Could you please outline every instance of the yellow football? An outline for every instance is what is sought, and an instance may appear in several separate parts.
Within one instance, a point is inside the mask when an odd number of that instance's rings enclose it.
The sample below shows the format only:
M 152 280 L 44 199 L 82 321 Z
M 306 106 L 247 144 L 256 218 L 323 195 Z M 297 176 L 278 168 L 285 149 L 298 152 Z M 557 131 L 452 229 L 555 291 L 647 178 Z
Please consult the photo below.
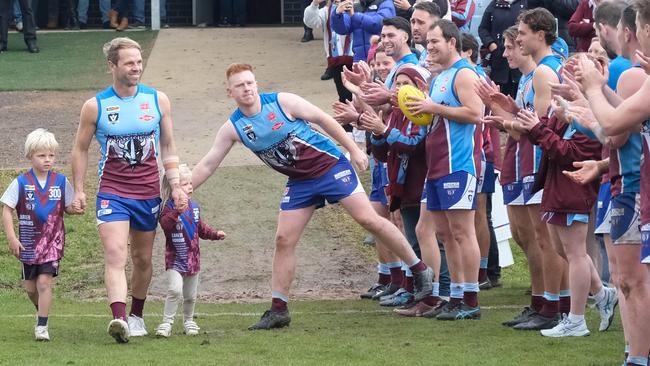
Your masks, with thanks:
M 408 97 L 411 96 L 416 96 L 422 98 L 426 97 L 425 93 L 415 87 L 411 85 L 405 85 L 399 88 L 397 99 L 399 106 L 403 114 L 410 120 L 414 123 L 418 125 L 430 125 L 433 119 L 433 114 L 421 113 L 415 115 L 411 113 L 405 103 L 411 102 Z

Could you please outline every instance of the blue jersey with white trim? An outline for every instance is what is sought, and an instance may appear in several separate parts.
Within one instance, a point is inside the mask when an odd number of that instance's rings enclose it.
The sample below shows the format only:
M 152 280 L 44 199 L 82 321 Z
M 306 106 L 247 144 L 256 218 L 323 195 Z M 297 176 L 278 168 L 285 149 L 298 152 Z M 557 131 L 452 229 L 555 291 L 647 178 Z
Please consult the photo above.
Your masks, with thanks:
M 157 93 L 155 89 L 139 84 L 135 96 L 122 98 L 116 94 L 112 86 L 97 94 L 96 97 L 98 108 L 95 137 L 99 143 L 101 155 L 98 168 L 99 184 L 99 192 L 114 194 L 124 198 L 143 199 L 152 199 L 160 196 L 159 187 L 159 175 L 157 159 L 157 151 L 160 134 L 160 123 L 162 115 L 158 105 Z
M 278 100 L 278 93 L 265 93 L 260 95 L 261 103 L 261 111 L 252 116 L 245 116 L 239 108 L 231 115 L 230 120 L 244 145 L 254 153 L 268 166 L 292 179 L 300 180 L 318 178 L 337 163 L 342 154 L 331 139 L 311 128 L 309 123 L 301 119 L 290 120 L 285 114 Z
M 400 67 L 406 64 L 418 65 L 419 61 L 415 54 L 409 53 L 396 62 L 390 71 L 384 83 L 386 87 L 390 90 L 392 87 L 396 73 Z

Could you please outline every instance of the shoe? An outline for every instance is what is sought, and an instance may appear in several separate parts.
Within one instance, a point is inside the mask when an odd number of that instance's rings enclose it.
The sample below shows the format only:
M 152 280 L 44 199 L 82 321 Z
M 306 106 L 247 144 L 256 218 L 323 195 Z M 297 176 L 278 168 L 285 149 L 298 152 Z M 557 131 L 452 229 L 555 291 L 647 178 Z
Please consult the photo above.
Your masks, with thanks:
M 109 20 L 109 26 L 114 29 L 118 27 L 119 23 L 118 22 L 118 12 L 112 9 L 107 13 Z
M 512 327 L 518 324 L 526 322 L 536 313 L 533 309 L 529 307 L 525 307 L 522 311 L 521 313 L 516 316 L 511 320 L 505 321 L 501 324 L 508 327 Z
M 108 20 L 107 22 L 103 22 L 102 24 L 102 28 L 105 29 L 109 29 L 113 28 Z
M 47 29 L 54 29 L 58 28 L 58 17 L 49 17 L 46 26 Z
M 15 27 L 16 31 L 21 32 L 23 31 L 23 22 L 21 21 L 18 22 L 17 21 Z
M 300 42 L 308 42 L 312 40 L 314 40 L 313 32 L 312 29 L 306 28 L 303 36 Z
M 492 287 L 490 280 L 486 278 L 485 280 L 479 283 L 479 289 L 482 290 L 490 290 Z
M 512 326 L 513 329 L 522 330 L 539 330 L 550 329 L 556 326 L 560 320 L 558 316 L 552 318 L 548 318 L 541 315 L 541 314 L 536 313 L 531 315 L 529 320 L 525 322 Z
M 252 330 L 267 330 L 275 328 L 281 328 L 289 326 L 291 319 L 288 310 L 280 312 L 276 312 L 272 310 L 267 310 L 262 316 L 259 322 L 253 325 L 252 325 L 247 329 Z
M 4 47 L 0 47 L 0 54 L 4 53 L 8 51 L 7 47 L 6 46 Z
M 394 294 L 396 292 L 401 288 L 398 285 L 390 284 L 386 286 L 385 286 L 384 290 L 375 294 L 375 295 L 370 299 L 379 301 L 381 297 Z
M 361 294 L 360 297 L 363 299 L 370 299 L 376 294 L 381 291 L 383 291 L 386 287 L 386 285 L 382 285 L 378 283 L 375 283 L 375 284 L 371 286 L 367 292 Z
M 184 322 L 184 333 L 189 336 L 195 336 L 199 334 L 200 328 L 193 320 L 188 320 Z
M 375 245 L 375 239 L 373 235 L 371 233 L 364 238 L 363 243 L 364 245 L 373 246 Z
M 108 329 L 108 333 L 119 343 L 128 343 L 129 339 L 129 328 L 128 323 L 121 319 L 114 319 L 109 322 Z
M 400 289 L 390 297 L 380 302 L 380 306 L 388 306 L 392 307 L 401 306 L 411 302 L 414 297 L 412 293 L 408 292 L 404 289 Z
M 157 328 L 156 327 L 155 335 L 159 337 L 163 337 L 167 338 L 171 336 L 172 330 L 172 325 L 173 324 L 164 322 L 160 324 L 159 324 Z
M 76 17 L 69 17 L 64 28 L 64 30 L 78 30 L 80 29 L 79 22 L 78 22 Z
M 78 25 L 79 25 L 79 29 L 83 30 L 86 29 L 87 29 L 87 23 L 81 22 L 79 22 Z
M 611 325 L 614 318 L 616 306 L 618 305 L 618 301 L 617 292 L 616 288 L 605 288 L 606 296 L 602 303 L 597 303 L 596 306 L 599 311 L 601 319 L 599 326 L 599 331 L 603 332 L 608 330 Z
M 323 81 L 332 79 L 333 78 L 333 74 L 332 69 L 328 68 L 326 68 L 326 69 L 322 75 L 321 74 L 320 80 L 324 80 Z
M 232 26 L 229 21 L 227 17 L 223 17 L 219 23 L 218 22 L 217 27 L 230 27 Z
M 31 40 L 26 43 L 28 52 L 31 53 L 39 53 L 40 51 L 40 50 L 37 45 L 35 40 Z
M 471 307 L 462 302 L 460 304 L 453 306 L 448 306 L 447 309 L 436 316 L 436 320 L 466 320 L 464 319 L 477 320 L 481 317 L 480 307 Z
M 129 26 L 128 18 L 127 17 L 123 17 L 120 22 L 118 26 L 116 27 L 116 31 L 120 32 L 126 30 Z
M 169 27 L 171 26 L 167 23 L 163 23 L 161 27 L 165 29 L 171 28 Z
M 428 266 L 425 271 L 419 272 L 413 272 L 414 298 L 415 301 L 419 301 L 431 295 L 433 287 L 433 282 L 432 284 L 433 276 L 433 272 Z
M 145 29 L 146 27 L 144 23 L 137 21 L 128 26 L 129 29 Z
M 148 333 L 145 326 L 144 319 L 135 315 L 129 315 L 128 319 L 127 319 L 130 332 L 130 336 L 135 337 L 148 335 Z
M 449 306 L 451 306 L 449 302 L 445 300 L 441 300 L 434 308 L 424 313 L 423 314 L 422 316 L 426 318 L 436 318 L 440 313 L 445 312 L 446 312 Z
M 430 306 L 425 303 L 420 301 L 413 306 L 407 309 L 395 309 L 394 312 L 399 315 L 409 317 L 422 317 L 425 312 L 429 311 L 434 308 L 434 306 Z
M 417 305 L 418 303 L 419 302 L 415 302 L 412 298 L 411 301 L 401 306 L 396 307 L 398 308 L 393 309 L 394 312 L 398 312 L 400 310 L 404 310 L 409 309 Z
M 492 289 L 493 288 L 498 288 L 502 287 L 502 282 L 501 284 L 500 278 L 492 278 L 494 279 L 489 279 L 489 281 Z
M 35 329 L 35 340 L 40 341 L 50 341 L 50 339 L 47 325 L 43 326 L 36 326 Z
M 555 338 L 572 336 L 576 337 L 587 336 L 591 335 L 583 318 L 582 321 L 574 323 L 569 320 L 568 316 L 564 315 L 561 321 L 554 327 L 550 329 L 545 329 L 540 331 L 541 335 L 547 337 L 555 337 Z

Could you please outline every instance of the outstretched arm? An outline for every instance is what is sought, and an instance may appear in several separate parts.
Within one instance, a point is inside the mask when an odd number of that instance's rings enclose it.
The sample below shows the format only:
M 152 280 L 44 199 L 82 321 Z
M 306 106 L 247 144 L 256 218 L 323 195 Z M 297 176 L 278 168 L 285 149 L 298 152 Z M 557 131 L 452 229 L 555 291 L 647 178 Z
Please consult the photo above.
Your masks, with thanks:
M 229 120 L 218 131 L 212 147 L 194 168 L 192 174 L 192 183 L 195 190 L 210 177 L 219 166 L 232 147 L 235 142 L 240 141 L 240 139 L 233 125 Z
M 88 153 L 89 147 L 96 130 L 96 121 L 98 117 L 98 107 L 96 98 L 93 98 L 86 101 L 83 106 L 81 111 L 79 124 L 71 156 L 72 174 L 73 178 L 74 194 L 72 206 L 73 210 L 79 213 L 83 213 L 86 205 L 86 198 L 84 190 L 84 183 L 88 162 Z

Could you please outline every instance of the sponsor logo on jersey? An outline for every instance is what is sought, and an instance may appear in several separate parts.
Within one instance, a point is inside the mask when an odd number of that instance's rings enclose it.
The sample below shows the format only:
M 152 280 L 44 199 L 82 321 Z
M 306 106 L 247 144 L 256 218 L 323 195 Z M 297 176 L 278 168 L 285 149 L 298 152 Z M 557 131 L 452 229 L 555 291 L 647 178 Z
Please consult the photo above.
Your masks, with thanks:
M 274 120 L 276 118 L 276 114 L 273 112 L 269 112 L 267 115 L 267 119 L 270 121 Z
M 445 93 L 447 90 L 446 86 L 444 85 L 440 87 L 440 91 L 441 93 Z
M 352 174 L 350 170 L 348 169 L 345 170 L 337 173 L 334 176 L 335 179 L 340 179 L 351 175 Z
M 458 182 L 446 182 L 444 183 L 443 184 L 443 189 L 456 189 L 460 188 L 460 183 Z
M 147 110 L 151 109 L 149 108 L 149 104 L 147 103 L 141 103 L 140 105 L 140 109 L 144 111 Z
M 120 111 L 120 107 L 118 106 L 109 106 L 107 107 L 106 108 L 106 112 L 118 112 Z
M 111 214 L 112 213 L 112 209 L 101 209 L 97 211 L 97 215 L 98 217 Z
M 155 119 L 155 116 L 150 115 L 146 114 L 141 116 L 140 115 L 139 119 L 144 121 L 147 122 L 151 121 L 151 120 Z
M 118 122 L 119 118 L 119 113 L 109 113 L 108 116 L 109 123 L 110 122 L 114 124 Z
M 272 130 L 275 131 L 281 128 L 285 124 L 282 122 L 278 122 L 276 123 L 272 126 Z
M 33 185 L 24 185 L 25 192 L 26 191 L 35 191 L 35 186 Z
M 27 201 L 33 201 L 35 200 L 34 193 L 33 191 L 27 191 L 26 193 L 26 197 Z
M 194 221 L 198 222 L 200 217 L 200 212 L 199 208 L 193 208 L 193 213 Z

